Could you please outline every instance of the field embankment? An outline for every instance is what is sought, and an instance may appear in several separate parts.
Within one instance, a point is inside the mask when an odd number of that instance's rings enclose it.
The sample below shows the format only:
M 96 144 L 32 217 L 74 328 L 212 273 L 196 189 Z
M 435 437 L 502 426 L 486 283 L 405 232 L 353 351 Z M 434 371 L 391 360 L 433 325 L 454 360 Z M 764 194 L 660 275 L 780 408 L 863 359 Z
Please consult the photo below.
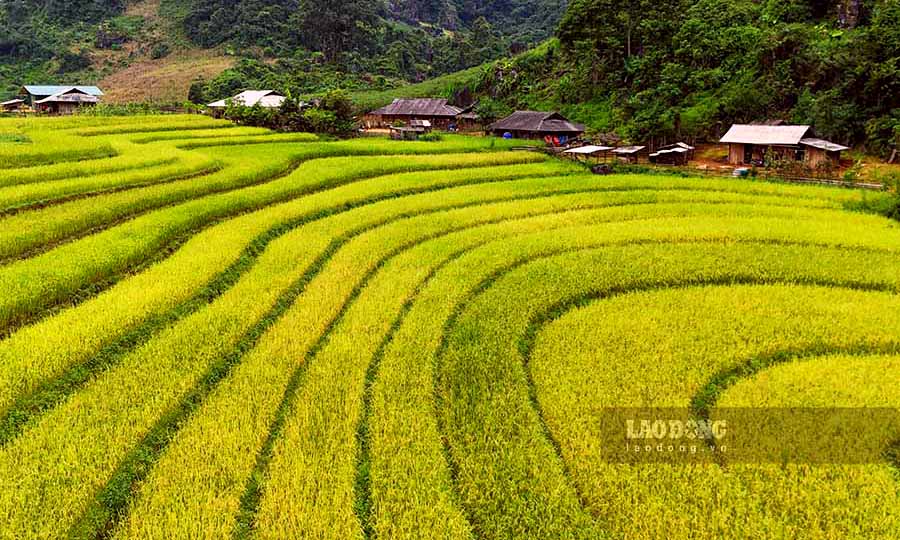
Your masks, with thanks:
M 893 382 L 900 359 L 900 223 L 849 209 L 890 199 L 888 194 L 738 180 L 632 175 L 595 176 L 539 153 L 509 151 L 518 141 L 452 136 L 431 143 L 379 140 L 324 141 L 306 134 L 278 134 L 200 117 L 157 117 L 0 120 L 0 291 L 0 363 L 0 538 L 552 538 L 895 538 L 900 530 L 897 465 L 888 452 L 900 438 L 900 392 Z M 739 409 L 757 412 L 728 424 L 737 449 L 758 451 L 752 461 L 721 453 L 697 461 L 670 455 L 648 460 L 618 456 L 608 430 L 616 412 L 637 409 L 710 422 Z M 886 411 L 878 424 L 858 424 L 855 452 L 838 461 L 781 461 L 789 450 L 750 425 L 768 411 L 835 408 Z M 819 435 L 840 441 L 840 425 Z

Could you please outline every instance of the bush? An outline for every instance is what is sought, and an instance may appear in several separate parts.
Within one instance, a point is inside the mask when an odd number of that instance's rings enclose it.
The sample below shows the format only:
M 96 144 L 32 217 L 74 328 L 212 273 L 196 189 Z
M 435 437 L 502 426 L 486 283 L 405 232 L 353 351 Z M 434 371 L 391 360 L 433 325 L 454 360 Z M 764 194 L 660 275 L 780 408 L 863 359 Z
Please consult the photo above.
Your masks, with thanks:
M 165 57 L 169 55 L 171 51 L 169 45 L 165 43 L 158 43 L 152 48 L 151 53 L 151 59 L 157 60 Z
M 58 73 L 68 73 L 87 69 L 92 64 L 86 51 L 82 51 L 77 53 L 66 51 L 59 56 L 59 64 Z
M 356 127 L 353 104 L 348 95 L 339 89 L 325 95 L 318 104 L 310 107 L 289 95 L 279 110 L 265 109 L 258 106 L 248 107 L 231 103 L 225 113 L 226 118 L 243 125 L 263 127 L 285 132 L 308 132 L 340 136 L 347 136 L 354 132 Z

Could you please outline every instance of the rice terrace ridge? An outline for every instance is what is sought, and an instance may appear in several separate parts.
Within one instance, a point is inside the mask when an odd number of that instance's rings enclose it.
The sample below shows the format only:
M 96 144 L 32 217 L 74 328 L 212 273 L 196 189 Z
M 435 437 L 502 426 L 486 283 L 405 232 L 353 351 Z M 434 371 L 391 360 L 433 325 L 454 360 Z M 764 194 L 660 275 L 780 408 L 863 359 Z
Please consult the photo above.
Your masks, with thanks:
M 646 175 L 597 176 L 539 153 L 508 151 L 522 142 L 448 135 L 442 142 L 397 142 L 370 138 L 329 142 L 304 134 L 278 134 L 196 116 L 99 117 L 0 120 L 0 129 L 30 142 L 2 143 L 2 284 L 0 362 L 0 510 L 3 538 L 445 537 L 456 538 L 744 537 L 889 538 L 900 529 L 896 463 L 880 457 L 866 464 L 740 463 L 614 463 L 603 460 L 596 411 L 603 407 L 672 407 L 714 414 L 717 407 L 896 407 L 900 296 L 900 226 L 885 218 L 847 209 L 889 194 L 783 184 Z
M 127 0 L 81 2 L 0 0 L 0 540 L 899 540 L 900 524 L 900 1 L 609 0 Z

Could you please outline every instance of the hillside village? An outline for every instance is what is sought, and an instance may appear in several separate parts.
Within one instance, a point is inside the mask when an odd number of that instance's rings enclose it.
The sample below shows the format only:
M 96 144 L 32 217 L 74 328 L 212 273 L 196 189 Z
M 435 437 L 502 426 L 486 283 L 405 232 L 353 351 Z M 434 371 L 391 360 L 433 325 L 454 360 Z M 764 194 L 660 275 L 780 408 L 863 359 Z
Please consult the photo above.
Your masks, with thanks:
M 655 141 L 609 145 L 586 134 L 586 126 L 571 121 L 557 111 L 515 111 L 503 118 L 488 122 L 475 111 L 477 103 L 466 107 L 454 107 L 444 98 L 397 98 L 386 106 L 359 114 L 355 119 L 358 135 L 386 135 L 399 140 L 415 140 L 436 132 L 461 133 L 535 141 L 560 156 L 597 164 L 648 165 L 693 168 L 702 172 L 743 176 L 755 174 L 757 169 L 781 170 L 783 174 L 799 178 L 814 177 L 831 181 L 856 180 L 842 174 L 855 163 L 841 158 L 851 148 L 815 136 L 814 126 L 787 124 L 781 121 L 745 125 L 736 123 L 718 140 L 679 142 Z M 0 104 L 2 111 L 12 114 L 68 115 L 78 113 L 101 103 L 105 93 L 97 86 L 26 85 L 21 89 L 19 97 Z M 207 104 L 201 111 L 216 118 L 258 110 L 278 115 L 290 98 L 272 90 L 248 90 Z M 718 159 L 696 161 L 698 143 L 706 154 L 717 153 Z M 299 110 L 319 107 L 319 99 L 296 103 Z M 595 167 L 600 172 L 608 167 Z

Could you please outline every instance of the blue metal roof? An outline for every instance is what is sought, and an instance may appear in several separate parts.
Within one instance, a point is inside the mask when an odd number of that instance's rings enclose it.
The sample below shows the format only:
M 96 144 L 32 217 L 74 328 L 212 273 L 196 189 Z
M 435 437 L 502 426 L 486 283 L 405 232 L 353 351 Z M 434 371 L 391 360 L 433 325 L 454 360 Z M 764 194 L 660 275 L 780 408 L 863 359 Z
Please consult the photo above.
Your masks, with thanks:
M 96 86 L 82 86 L 66 85 L 62 86 L 46 85 L 27 85 L 23 87 L 29 95 L 36 96 L 49 96 L 64 92 L 73 88 L 92 96 L 104 96 L 103 92 Z

